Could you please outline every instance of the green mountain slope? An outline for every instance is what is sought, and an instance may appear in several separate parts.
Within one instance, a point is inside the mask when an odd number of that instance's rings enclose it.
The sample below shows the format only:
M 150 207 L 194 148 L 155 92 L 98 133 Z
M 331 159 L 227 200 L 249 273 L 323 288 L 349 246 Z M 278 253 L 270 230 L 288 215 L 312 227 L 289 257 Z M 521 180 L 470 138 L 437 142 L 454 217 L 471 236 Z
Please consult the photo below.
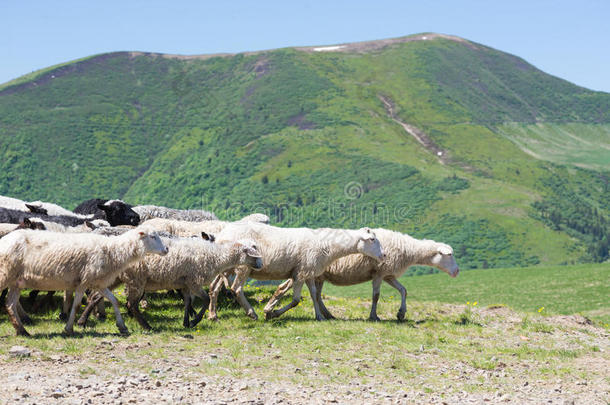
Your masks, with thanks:
M 610 94 L 590 91 L 543 73 L 519 58 L 461 39 L 433 33 L 397 39 L 327 48 L 301 48 L 212 57 L 184 57 L 128 52 L 99 55 L 59 66 L 0 87 L 0 194 L 55 201 L 70 206 L 93 196 L 121 197 L 133 203 L 153 203 L 186 208 L 205 207 L 228 219 L 255 211 L 264 211 L 281 225 L 334 226 L 382 226 L 452 243 L 465 268 L 603 261 L 608 257 L 610 203 L 608 141 L 610 130 Z

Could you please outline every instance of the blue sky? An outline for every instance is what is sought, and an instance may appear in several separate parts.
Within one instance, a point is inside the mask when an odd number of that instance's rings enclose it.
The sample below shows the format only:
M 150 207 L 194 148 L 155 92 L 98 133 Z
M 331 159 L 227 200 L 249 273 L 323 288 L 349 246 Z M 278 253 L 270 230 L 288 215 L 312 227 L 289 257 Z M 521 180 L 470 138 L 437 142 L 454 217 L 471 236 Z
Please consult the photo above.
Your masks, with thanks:
M 591 89 L 610 92 L 610 0 L 585 0 L 575 1 L 553 0 L 473 0 L 331 1 L 286 0 L 278 1 L 182 1 L 166 2 L 151 0 L 113 1 L 21 1 L 5 0 L 0 6 L 0 49 L 2 56 L 0 67 L 0 83 L 47 66 L 102 52 L 129 50 L 189 54 L 250 51 L 290 46 L 319 45 L 394 37 L 423 32 L 438 32 L 456 35 L 520 56 L 544 71 Z

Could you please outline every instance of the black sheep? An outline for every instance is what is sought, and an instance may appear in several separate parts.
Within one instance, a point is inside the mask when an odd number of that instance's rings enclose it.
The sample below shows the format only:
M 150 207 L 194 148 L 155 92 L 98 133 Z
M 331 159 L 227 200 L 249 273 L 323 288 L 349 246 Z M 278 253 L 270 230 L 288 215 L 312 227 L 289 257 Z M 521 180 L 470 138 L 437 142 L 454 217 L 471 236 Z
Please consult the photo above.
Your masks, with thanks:
M 119 200 L 90 199 L 78 205 L 73 211 L 78 214 L 88 215 L 93 214 L 95 219 L 105 219 L 111 226 L 124 225 L 130 225 L 137 226 L 140 222 L 140 218 L 138 214 L 132 210 L 132 206 Z

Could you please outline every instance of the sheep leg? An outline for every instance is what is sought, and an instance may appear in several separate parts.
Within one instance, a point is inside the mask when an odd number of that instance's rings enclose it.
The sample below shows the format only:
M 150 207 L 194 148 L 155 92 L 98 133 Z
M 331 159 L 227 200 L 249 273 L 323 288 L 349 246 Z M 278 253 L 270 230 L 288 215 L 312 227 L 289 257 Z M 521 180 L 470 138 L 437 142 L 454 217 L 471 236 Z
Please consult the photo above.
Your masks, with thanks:
M 103 296 L 98 292 L 89 295 L 89 301 L 81 316 L 77 322 L 78 326 L 82 327 L 86 326 L 86 323 L 92 311 L 96 306 L 99 302 L 103 302 Z
M 280 284 L 269 301 L 266 305 L 264 309 L 265 314 L 270 313 L 280 300 L 293 285 L 293 280 L 288 278 L 284 283 Z
M 38 295 L 41 292 L 38 290 L 31 290 L 28 296 L 28 304 L 30 304 L 30 306 L 34 306 L 34 304 Z
M 63 303 L 62 310 L 59 315 L 59 319 L 63 321 L 67 321 L 69 311 L 72 306 L 73 302 L 73 291 L 69 290 L 65 290 L 64 293 Z
M 18 299 L 17 304 L 17 310 L 21 320 L 23 324 L 27 325 L 31 325 L 33 323 L 31 319 L 24 309 L 23 308 L 19 300 Z
M 245 296 L 243 288 L 250 272 L 244 271 L 236 271 L 236 276 L 233 283 L 231 289 L 235 295 L 236 300 L 245 311 L 247 316 L 255 320 L 259 319 L 255 311 Z M 222 278 L 226 280 L 226 276 Z
M 121 334 L 124 335 L 130 334 L 125 324 L 120 312 L 118 301 L 112 293 L 109 288 L 105 288 L 100 291 L 103 296 L 110 301 L 113 307 L 115 315 L 116 320 L 116 324 Z
M 301 298 L 301 292 L 304 282 L 302 281 L 295 281 L 292 283 L 293 293 L 293 297 L 291 302 L 285 306 L 277 310 L 265 312 L 266 318 L 267 320 L 281 316 L 284 313 L 294 307 L 298 306 L 300 302 Z M 284 292 L 288 291 L 286 288 Z M 287 284 L 286 282 L 283 284 Z
M 209 305 L 211 301 L 209 296 L 208 295 L 204 290 L 201 289 L 193 293 L 196 296 L 203 300 L 203 304 L 201 309 L 199 313 L 198 312 L 191 321 L 189 325 L 189 327 L 193 328 L 194 327 L 200 322 L 205 314 L 205 312 Z
M 73 327 L 75 319 L 77 309 L 82 303 L 82 299 L 84 295 L 85 288 L 79 286 L 74 292 L 74 297 L 71 308 L 67 323 L 64 330 L 65 330 L 66 335 L 72 336 L 74 333 Z
M 30 336 L 24 327 L 19 316 L 18 305 L 19 305 L 20 289 L 11 287 L 8 292 L 6 299 L 6 308 L 11 322 L 16 331 L 16 336 Z
M 210 301 L 208 319 L 215 321 L 218 319 L 216 308 L 217 308 L 217 302 L 218 296 L 223 285 L 223 280 L 222 275 L 218 275 L 213 281 L 210 286 L 209 291 L 209 297 Z
M 139 302 L 142 295 L 142 291 L 136 291 L 135 287 L 128 286 L 127 291 L 128 291 L 127 300 L 127 305 L 128 309 L 138 322 L 143 329 L 148 330 L 152 329 L 148 322 L 144 318 L 139 309 Z
M 97 300 L 97 305 L 95 305 L 96 317 L 97 315 L 98 320 L 103 321 L 107 318 L 106 312 L 105 305 L 104 301 L 100 299 L 101 300 Z
M 182 293 L 183 294 L 184 308 L 183 327 L 187 329 L 190 325 L 190 316 L 189 311 L 191 307 L 191 297 L 190 292 L 183 290 Z
M 370 321 L 380 321 L 380 319 L 377 315 L 377 306 L 380 295 L 380 289 L 383 279 L 378 277 L 377 277 L 372 280 L 373 293 L 371 310 L 369 318 Z
M 316 289 L 316 299 L 318 302 L 318 304 L 322 313 L 325 318 L 329 320 L 332 319 L 336 319 L 330 312 L 325 305 L 322 299 L 322 289 L 324 284 L 324 280 L 317 280 L 315 281 Z
M 306 281 L 306 284 L 310 292 L 310 297 L 311 295 L 313 305 L 314 307 L 315 317 L 317 321 L 322 321 L 326 320 L 326 319 L 321 312 L 319 304 L 317 298 L 317 291 L 315 283 L 315 282 L 316 281 L 311 279 Z
M 397 314 L 397 319 L 400 321 L 404 320 L 405 318 L 407 308 L 406 307 L 406 300 L 407 292 L 405 287 L 394 277 L 390 277 L 383 280 L 391 286 L 400 292 L 401 296 L 401 305 Z

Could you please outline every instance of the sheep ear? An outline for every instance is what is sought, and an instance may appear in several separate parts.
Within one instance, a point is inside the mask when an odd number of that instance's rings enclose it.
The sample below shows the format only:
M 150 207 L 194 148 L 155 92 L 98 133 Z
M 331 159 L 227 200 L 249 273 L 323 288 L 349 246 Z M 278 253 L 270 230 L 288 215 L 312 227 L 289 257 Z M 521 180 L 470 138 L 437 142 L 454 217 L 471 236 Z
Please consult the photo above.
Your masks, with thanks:
M 214 235 L 206 233 L 207 232 L 201 232 L 201 235 L 204 240 L 207 240 L 214 243 L 215 239 Z
M 26 227 L 30 227 L 32 225 L 31 221 L 27 218 L 24 218 L 21 223 L 20 225 L 22 225 Z
M 97 208 L 102 209 L 100 210 L 106 211 L 109 207 L 103 204 L 97 204 Z
M 438 247 L 438 252 L 444 255 L 450 255 L 452 254 L 452 250 L 447 246 L 442 245 Z
M 49 214 L 48 213 L 48 211 L 46 209 L 42 208 L 42 206 L 25 203 L 26 209 L 27 207 L 29 211 L 33 213 L 45 215 Z

